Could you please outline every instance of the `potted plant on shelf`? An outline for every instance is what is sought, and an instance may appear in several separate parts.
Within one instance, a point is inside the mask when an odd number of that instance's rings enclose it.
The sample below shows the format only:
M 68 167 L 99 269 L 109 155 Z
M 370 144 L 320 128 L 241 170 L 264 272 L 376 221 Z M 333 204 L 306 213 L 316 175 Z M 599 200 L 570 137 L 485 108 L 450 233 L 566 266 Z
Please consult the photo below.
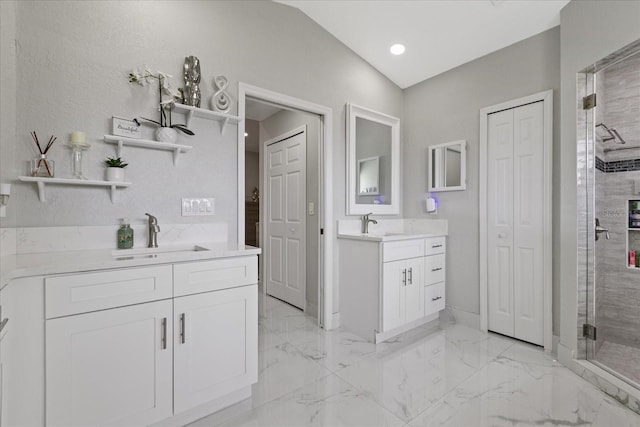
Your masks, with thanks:
M 175 143 L 178 135 L 177 131 L 180 131 L 187 135 L 193 136 L 195 134 L 183 124 L 173 124 L 171 113 L 176 101 L 182 99 L 182 95 L 180 90 L 174 90 L 167 80 L 172 76 L 159 71 L 155 75 L 149 67 L 145 66 L 144 71 L 141 72 L 136 69 L 129 73 L 129 82 L 144 86 L 157 80 L 159 93 L 159 104 L 160 116 L 158 121 L 142 117 L 140 119 L 159 126 L 156 132 L 156 141 L 163 142 Z M 163 94 L 169 96 L 169 99 L 163 101 Z M 139 124 L 138 119 L 133 120 Z
M 107 167 L 106 172 L 106 180 L 116 182 L 124 182 L 124 169 L 129 163 L 124 163 L 120 157 L 115 158 L 107 157 L 104 162 Z

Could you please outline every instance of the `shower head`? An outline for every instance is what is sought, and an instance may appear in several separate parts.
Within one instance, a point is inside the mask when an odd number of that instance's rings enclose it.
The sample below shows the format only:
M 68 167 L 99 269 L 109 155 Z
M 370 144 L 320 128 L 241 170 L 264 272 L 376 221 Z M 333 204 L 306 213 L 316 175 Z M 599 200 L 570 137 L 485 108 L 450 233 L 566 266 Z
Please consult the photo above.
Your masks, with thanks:
M 625 144 L 626 142 L 614 128 L 611 128 L 607 127 L 604 123 L 600 123 L 595 126 L 598 127 L 602 127 L 608 134 L 608 136 L 602 138 L 603 142 L 606 142 L 612 140 L 617 144 Z

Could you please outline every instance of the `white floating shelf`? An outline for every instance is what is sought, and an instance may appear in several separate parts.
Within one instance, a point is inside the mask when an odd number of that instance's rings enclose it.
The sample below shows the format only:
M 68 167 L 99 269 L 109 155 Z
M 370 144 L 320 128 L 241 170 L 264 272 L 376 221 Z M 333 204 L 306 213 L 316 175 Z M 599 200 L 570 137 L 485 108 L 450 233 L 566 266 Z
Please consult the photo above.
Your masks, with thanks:
M 41 177 L 19 176 L 18 179 L 24 182 L 33 182 L 37 183 L 39 196 L 39 200 L 42 202 L 46 201 L 45 194 L 45 188 L 47 184 L 52 185 L 94 186 L 95 187 L 106 187 L 110 188 L 110 195 L 112 203 L 115 201 L 115 193 L 117 188 L 123 188 L 128 187 L 132 184 L 129 182 L 119 182 L 95 180 L 87 180 L 68 178 L 51 178 Z
M 174 110 L 186 114 L 186 126 L 189 127 L 192 118 L 196 117 L 216 121 L 220 123 L 220 135 L 224 134 L 225 127 L 228 123 L 235 124 L 239 123 L 241 120 L 239 116 L 236 116 L 225 113 L 194 107 L 176 103 Z
M 173 152 L 173 160 L 174 164 L 176 166 L 178 158 L 181 153 L 185 153 L 189 151 L 193 148 L 192 146 L 169 143 L 140 139 L 130 138 L 111 135 L 104 135 L 104 143 L 117 144 L 117 156 L 121 158 L 123 146 L 131 146 L 154 149 L 158 150 L 171 151 Z

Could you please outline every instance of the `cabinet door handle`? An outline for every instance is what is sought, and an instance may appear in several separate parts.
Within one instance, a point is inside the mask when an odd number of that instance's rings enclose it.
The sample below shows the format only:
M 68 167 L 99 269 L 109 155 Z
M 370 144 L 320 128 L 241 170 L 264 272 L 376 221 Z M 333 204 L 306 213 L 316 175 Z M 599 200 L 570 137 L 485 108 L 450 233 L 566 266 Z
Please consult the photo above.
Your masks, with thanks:
M 161 337 L 161 347 L 163 350 L 167 349 L 167 319 L 166 317 L 161 320 L 161 326 L 162 330 Z
M 185 322 L 186 318 L 185 312 L 180 315 L 180 340 L 183 345 L 186 341 L 185 330 L 186 329 L 185 325 L 186 321 Z
M 403 279 L 402 281 L 404 286 L 406 286 L 407 282 L 407 270 L 405 269 L 403 269 Z
M 431 271 L 433 272 L 442 270 L 442 268 L 438 267 L 434 268 L 433 267 Z
M 443 297 L 439 296 L 431 299 L 433 300 L 431 301 L 436 301 L 440 299 L 443 299 L 441 298 Z
M 409 268 L 409 284 L 412 284 L 412 268 Z
M 437 244 L 439 245 L 432 245 L 432 248 L 439 248 L 443 246 L 442 244 Z

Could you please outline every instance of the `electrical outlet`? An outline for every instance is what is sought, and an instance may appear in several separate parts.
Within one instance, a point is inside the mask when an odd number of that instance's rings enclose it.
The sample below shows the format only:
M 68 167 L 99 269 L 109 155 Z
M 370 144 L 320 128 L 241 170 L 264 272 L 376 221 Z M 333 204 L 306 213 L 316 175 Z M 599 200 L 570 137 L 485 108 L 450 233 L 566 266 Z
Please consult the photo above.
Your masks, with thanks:
M 182 198 L 182 203 L 181 208 L 182 212 L 182 216 L 207 216 L 215 214 L 215 198 Z

